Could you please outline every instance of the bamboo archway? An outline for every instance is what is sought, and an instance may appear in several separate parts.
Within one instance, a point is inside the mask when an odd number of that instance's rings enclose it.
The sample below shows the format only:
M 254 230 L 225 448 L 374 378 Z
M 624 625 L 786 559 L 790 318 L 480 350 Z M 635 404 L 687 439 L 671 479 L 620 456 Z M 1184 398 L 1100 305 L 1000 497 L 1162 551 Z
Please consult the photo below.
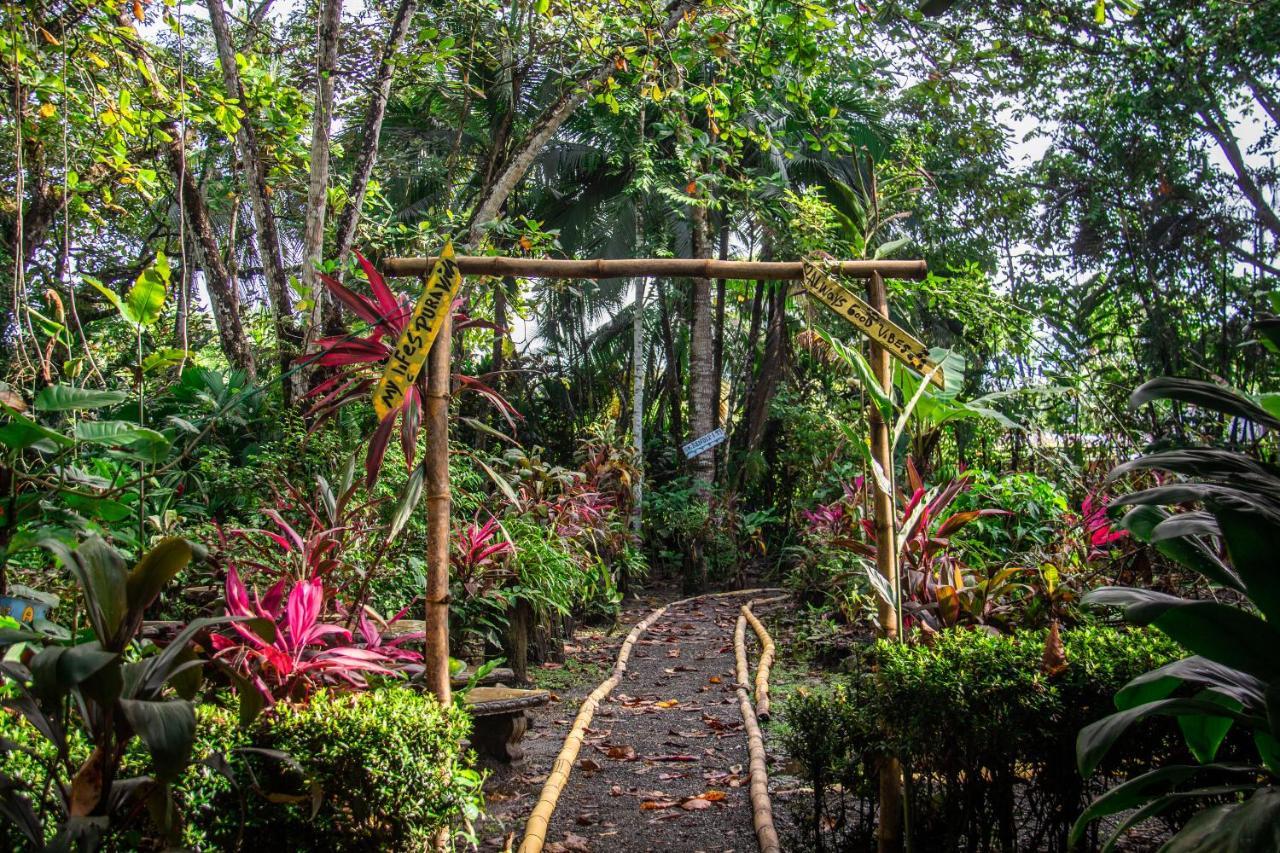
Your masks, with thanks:
M 891 356 L 917 367 L 923 346 L 890 322 L 884 278 L 921 280 L 929 274 L 924 260 L 838 260 L 774 262 L 689 258 L 561 259 L 457 255 L 450 259 L 462 274 L 527 278 L 682 278 L 782 280 L 804 281 L 811 293 L 867 333 L 871 339 L 871 367 L 883 391 L 892 391 Z M 445 704 L 451 699 L 448 659 L 448 579 L 451 500 L 448 477 L 448 410 L 452 338 L 449 312 L 445 310 L 443 325 L 428 354 L 424 429 L 428 446 L 424 461 L 428 528 L 424 677 L 427 688 Z M 896 840 L 900 832 L 901 775 L 894 762 L 881 773 L 881 841 Z M 892 447 L 889 428 L 874 405 L 869 412 L 873 456 L 892 483 Z M 426 276 L 436 267 L 439 257 L 388 258 L 383 267 L 387 276 Z M 893 496 L 876 487 L 875 520 L 879 542 L 894 541 Z M 896 550 L 881 547 L 877 552 L 877 569 L 897 592 Z M 834 275 L 866 281 L 866 304 L 825 276 Z M 898 612 L 894 605 L 881 601 L 880 619 L 890 637 L 897 637 Z

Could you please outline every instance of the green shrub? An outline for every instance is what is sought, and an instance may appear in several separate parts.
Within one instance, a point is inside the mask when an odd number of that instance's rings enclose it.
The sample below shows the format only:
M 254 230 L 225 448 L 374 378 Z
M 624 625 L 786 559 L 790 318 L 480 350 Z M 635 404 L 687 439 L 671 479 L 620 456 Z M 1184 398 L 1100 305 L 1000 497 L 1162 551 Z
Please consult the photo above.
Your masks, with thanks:
M 1082 781 L 1073 762 L 1077 730 L 1113 711 L 1112 694 L 1131 678 L 1178 657 L 1178 647 L 1160 634 L 1089 626 L 1062 632 L 1068 668 L 1054 677 L 1041 673 L 1044 632 L 1021 631 L 1007 637 L 974 630 L 951 630 L 939 634 L 931 645 L 907 646 L 882 641 L 869 649 L 858 676 L 830 691 L 795 698 L 786 705 L 784 742 L 814 785 L 814 800 L 802 823 L 806 843 L 819 849 L 857 849 L 868 842 L 873 829 L 877 760 L 888 753 L 900 757 L 911 771 L 911 832 L 930 849 L 1064 850 L 1068 830 L 1097 786 Z M 1178 738 L 1163 727 L 1140 728 L 1112 757 L 1104 775 L 1125 774 L 1181 752 Z
M 1059 534 L 1062 519 L 1069 511 L 1066 495 L 1050 480 L 1032 473 L 999 474 L 981 469 L 971 469 L 967 472 L 973 484 L 968 491 L 958 496 L 952 506 L 953 511 L 960 512 L 983 508 L 998 508 L 1011 512 L 1012 516 L 980 518 L 969 524 L 956 538 L 958 544 L 991 558 L 1001 556 L 1006 560 L 1015 555 L 1052 545 Z
M 438 829 L 468 824 L 479 814 L 481 776 L 469 767 L 459 747 L 470 726 L 465 712 L 457 707 L 441 708 L 432 698 L 403 687 L 386 687 L 368 691 L 318 692 L 304 705 L 284 706 L 249 734 L 238 728 L 234 713 L 207 704 L 199 708 L 196 756 L 203 761 L 189 770 L 176 787 L 186 821 L 185 844 L 197 850 L 236 849 L 240 844 L 243 813 L 243 849 L 316 850 L 421 850 Z M 274 757 L 257 750 L 275 750 L 289 757 Z
M 482 777 L 471 768 L 459 745 L 470 729 L 466 712 L 455 705 L 443 710 L 433 698 L 404 687 L 386 687 L 367 691 L 319 692 L 304 706 L 279 706 L 277 715 L 263 716 L 251 731 L 239 728 L 236 711 L 213 704 L 198 704 L 196 736 L 191 765 L 173 784 L 181 822 L 183 847 L 195 850 L 421 850 L 441 827 L 468 832 L 480 809 Z M 0 709 L 0 736 L 28 750 L 15 750 L 3 773 L 42 784 L 53 761 L 52 746 L 18 715 Z M 133 850 L 157 835 L 153 828 L 138 824 L 118 827 L 117 842 Z M 121 766 L 126 776 L 144 772 L 150 763 L 144 747 L 135 741 Z M 9 821 L 0 821 L 0 849 L 20 849 L 19 839 L 10 837 Z M 74 753 L 88 755 L 87 741 L 74 730 L 69 738 Z M 53 800 L 33 804 L 38 812 L 58 806 Z

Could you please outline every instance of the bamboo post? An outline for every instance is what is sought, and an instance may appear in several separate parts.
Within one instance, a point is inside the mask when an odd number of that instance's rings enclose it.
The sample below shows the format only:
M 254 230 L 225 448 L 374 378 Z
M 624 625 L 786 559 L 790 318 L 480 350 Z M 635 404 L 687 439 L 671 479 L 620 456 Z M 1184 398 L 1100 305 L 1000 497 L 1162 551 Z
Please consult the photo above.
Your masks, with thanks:
M 425 596 L 424 682 L 427 688 L 444 706 L 451 702 L 448 635 L 450 510 L 448 423 L 451 373 L 452 312 L 446 309 L 442 325 L 429 353 L 427 367 L 427 389 L 424 407 L 424 425 L 427 445 L 424 458 L 427 514 L 427 574 Z
M 771 802 L 769 797 L 765 747 L 756 714 L 752 708 L 747 688 L 749 677 L 745 644 L 745 629 L 750 605 L 742 605 L 736 625 L 734 638 L 737 678 L 736 692 L 748 740 L 749 757 L 750 797 L 753 814 L 753 823 L 761 853 L 780 853 L 781 848 L 773 821 Z
M 879 773 L 879 795 L 880 803 L 877 845 L 879 853 L 895 853 L 902 848 L 902 828 L 903 800 L 901 765 L 897 758 L 887 756 L 882 761 Z M 877 542 L 876 557 L 877 569 L 887 581 L 898 605 L 901 599 L 898 572 L 893 495 L 884 491 L 879 484 L 879 478 L 873 478 L 874 500 L 874 519 Z M 869 409 L 872 454 L 890 488 L 894 487 L 893 449 L 891 445 L 890 428 L 876 405 L 872 403 Z M 883 391 L 892 393 L 892 370 L 888 351 L 872 342 L 870 347 L 872 370 Z M 883 280 L 877 271 L 869 277 L 867 284 L 868 303 L 883 316 L 888 317 L 887 297 Z M 893 604 L 880 600 L 879 605 L 879 619 L 886 638 L 899 639 L 899 611 Z

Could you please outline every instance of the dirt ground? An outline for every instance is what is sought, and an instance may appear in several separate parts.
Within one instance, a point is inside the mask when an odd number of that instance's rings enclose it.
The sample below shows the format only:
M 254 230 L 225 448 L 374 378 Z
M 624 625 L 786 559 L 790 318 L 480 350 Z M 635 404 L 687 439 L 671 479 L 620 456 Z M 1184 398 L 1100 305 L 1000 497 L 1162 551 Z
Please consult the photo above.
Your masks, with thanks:
M 585 853 L 589 851 L 690 851 L 746 853 L 757 849 L 750 810 L 747 743 L 735 692 L 733 634 L 739 608 L 749 597 L 705 599 L 673 607 L 637 642 L 622 682 L 600 706 L 549 827 L 548 853 Z M 517 770 L 495 769 L 488 786 L 488 815 L 478 829 L 484 851 L 518 847 L 526 820 L 583 697 L 608 675 L 627 631 L 651 610 L 679 596 L 672 592 L 631 602 L 612 632 L 582 631 L 566 650 L 566 663 L 541 669 L 537 681 L 553 691 L 554 702 L 538 711 L 524 742 L 527 761 Z M 775 802 L 779 832 L 785 834 L 789 810 Z M 754 671 L 759 651 L 753 644 L 747 652 Z M 771 787 L 789 787 L 787 777 L 772 778 Z M 779 643 L 779 660 L 787 654 Z

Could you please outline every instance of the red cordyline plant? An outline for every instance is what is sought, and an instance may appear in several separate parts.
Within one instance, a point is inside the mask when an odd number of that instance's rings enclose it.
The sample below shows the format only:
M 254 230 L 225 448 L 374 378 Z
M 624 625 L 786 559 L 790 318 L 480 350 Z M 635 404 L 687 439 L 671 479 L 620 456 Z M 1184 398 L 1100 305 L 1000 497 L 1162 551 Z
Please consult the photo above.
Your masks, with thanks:
M 248 591 L 235 568 L 229 566 L 226 582 L 226 615 L 270 622 L 274 630 L 255 632 L 252 621 L 232 623 L 232 636 L 214 634 L 211 638 L 217 659 L 222 661 L 261 693 L 268 703 L 303 700 L 323 684 L 343 684 L 354 687 L 366 687 L 365 674 L 396 675 L 400 649 L 392 652 L 378 644 L 368 648 L 356 645 L 349 630 L 320 621 L 327 595 L 321 578 L 295 580 L 285 593 L 290 580 L 282 578 L 262 597 Z
M 898 495 L 900 517 L 897 526 L 901 549 L 898 556 L 902 579 L 903 611 L 910 611 L 925 627 L 936 628 L 966 620 L 982 623 L 996 615 L 997 598 L 1015 588 L 1012 581 L 1020 569 L 1003 569 L 988 579 L 966 578 L 966 569 L 953 549 L 952 537 L 965 526 L 982 517 L 1010 515 L 1007 510 L 983 509 L 947 513 L 956 498 L 971 488 L 972 478 L 963 474 L 944 485 L 927 491 L 913 462 L 908 459 L 907 470 L 910 495 Z M 844 486 L 845 495 L 840 501 L 803 512 L 810 535 L 837 547 L 844 547 L 866 558 L 869 565 L 874 565 L 879 545 L 873 520 L 861 510 L 866 505 L 865 480 L 860 478 Z M 880 578 L 873 568 L 867 572 L 874 582 Z
M 357 251 L 356 256 L 368 279 L 373 295 L 372 299 L 354 292 L 330 276 L 320 274 L 320 278 L 338 300 L 371 326 L 370 333 L 362 338 L 346 335 L 319 339 L 315 344 L 319 354 L 315 364 L 341 369 L 307 393 L 307 397 L 317 399 L 307 414 L 317 416 L 312 429 L 334 415 L 344 405 L 363 396 L 368 396 L 412 315 L 413 303 L 408 297 L 395 295 L 372 264 Z M 400 408 L 383 418 L 371 437 L 366 458 L 366 477 L 369 484 L 375 481 L 397 420 L 401 422 L 401 442 L 407 464 L 412 467 L 426 392 L 426 372 L 424 368 L 407 392 Z M 515 409 L 506 399 L 479 378 L 456 373 L 451 378 L 463 388 L 478 392 L 497 408 L 514 428 Z M 472 318 L 460 309 L 462 300 L 453 303 L 453 332 L 474 328 L 497 328 L 493 323 Z
M 1106 556 L 1111 545 L 1127 537 L 1129 531 L 1113 529 L 1106 513 L 1109 498 L 1100 492 L 1094 491 L 1084 497 L 1081 507 L 1081 522 L 1087 548 L 1086 560 L 1091 562 Z
M 475 523 L 468 524 L 458 532 L 451 558 L 454 580 L 461 584 L 468 595 L 473 597 L 486 591 L 511 576 L 503 564 L 505 557 L 515 551 L 509 540 L 494 540 L 500 528 L 496 519 L 491 518 L 481 526 Z

